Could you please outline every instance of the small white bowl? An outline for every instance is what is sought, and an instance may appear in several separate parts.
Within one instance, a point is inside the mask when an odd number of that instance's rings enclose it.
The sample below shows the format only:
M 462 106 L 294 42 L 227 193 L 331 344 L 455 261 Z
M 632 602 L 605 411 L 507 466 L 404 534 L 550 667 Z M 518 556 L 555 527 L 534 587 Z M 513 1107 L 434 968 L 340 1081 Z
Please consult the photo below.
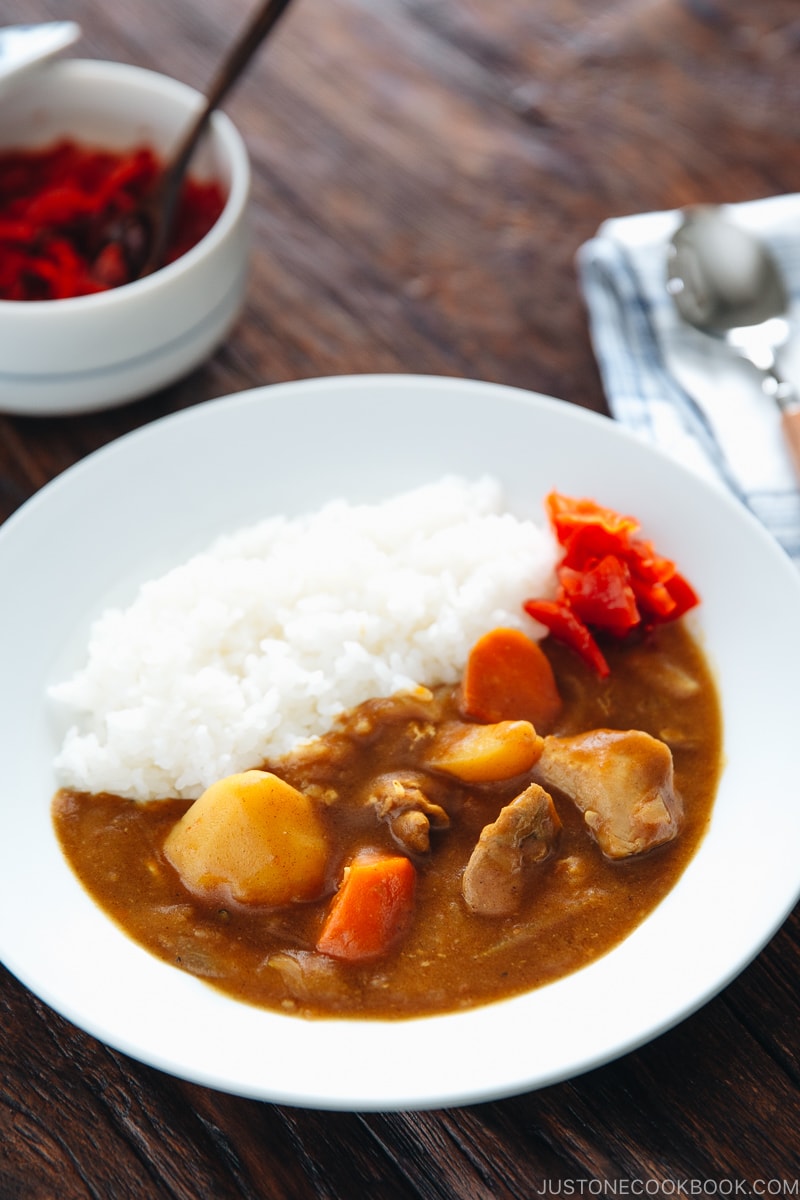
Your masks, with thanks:
M 223 113 L 216 113 L 190 167 L 194 177 L 218 180 L 227 194 L 225 209 L 209 233 L 181 258 L 141 280 L 102 293 L 61 300 L 0 302 L 0 412 L 31 415 L 53 415 L 83 412 L 119 405 L 168 385 L 205 360 L 223 340 L 241 309 L 246 287 L 248 252 L 246 209 L 250 186 L 250 169 L 246 149 L 235 127 Z M 124 151 L 143 144 L 166 156 L 203 100 L 198 92 L 166 76 L 124 64 L 83 60 L 64 60 L 47 64 L 24 79 L 4 98 L 0 119 L 0 150 L 43 148 L 65 135 L 82 144 Z

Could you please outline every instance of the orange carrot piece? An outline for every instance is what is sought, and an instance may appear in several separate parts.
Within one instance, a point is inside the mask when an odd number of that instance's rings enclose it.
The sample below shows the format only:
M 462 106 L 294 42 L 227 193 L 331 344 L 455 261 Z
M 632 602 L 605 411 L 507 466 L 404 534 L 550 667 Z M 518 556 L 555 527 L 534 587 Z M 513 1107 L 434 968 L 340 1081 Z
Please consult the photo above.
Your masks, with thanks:
M 410 860 L 404 856 L 383 854 L 376 852 L 363 852 L 356 856 L 346 869 L 342 883 L 333 899 L 317 942 L 317 950 L 335 958 L 352 961 L 377 957 L 387 951 L 407 929 L 413 912 L 416 878 L 416 871 Z
M 550 663 L 539 645 L 517 629 L 501 627 L 488 632 L 475 643 L 469 655 L 462 681 L 459 702 L 461 714 L 474 720 L 494 723 L 506 720 L 526 720 L 531 722 L 536 730 L 550 728 L 561 710 L 562 702 Z

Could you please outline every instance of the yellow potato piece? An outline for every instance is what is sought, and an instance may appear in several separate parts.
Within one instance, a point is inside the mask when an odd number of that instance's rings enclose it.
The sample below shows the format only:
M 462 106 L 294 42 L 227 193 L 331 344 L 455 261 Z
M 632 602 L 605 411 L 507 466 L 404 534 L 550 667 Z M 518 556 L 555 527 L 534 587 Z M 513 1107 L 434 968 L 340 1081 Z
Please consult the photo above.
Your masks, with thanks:
M 190 890 L 231 899 L 243 903 L 276 906 L 314 898 L 323 890 L 328 851 L 326 832 L 311 800 L 272 773 L 254 770 L 226 777 L 209 787 L 192 805 L 168 835 L 164 845 L 165 854 Z
M 515 720 L 489 724 L 445 723 L 437 732 L 426 755 L 427 765 L 470 783 L 484 783 L 508 779 L 531 769 L 542 753 L 543 741 L 529 721 Z

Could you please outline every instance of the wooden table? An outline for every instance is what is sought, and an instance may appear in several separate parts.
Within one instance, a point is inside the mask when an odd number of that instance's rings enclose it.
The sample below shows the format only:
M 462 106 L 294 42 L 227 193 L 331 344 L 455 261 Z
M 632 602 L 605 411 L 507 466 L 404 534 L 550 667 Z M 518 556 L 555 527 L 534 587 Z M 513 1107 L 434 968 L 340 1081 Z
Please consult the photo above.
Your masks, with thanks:
M 246 310 L 221 352 L 190 377 L 149 399 L 96 415 L 51 420 L 0 415 L 0 520 L 69 465 L 112 439 L 167 413 L 257 384 L 350 372 L 415 372 L 472 377 L 528 387 L 601 412 L 605 407 L 573 264 L 576 248 L 609 216 L 700 201 L 741 200 L 800 188 L 800 16 L 793 0 L 316 0 L 299 0 L 226 107 L 247 141 L 254 169 L 252 278 Z M 453 1111 L 361 1115 L 300 1110 L 231 1097 L 163 1075 L 103 1046 L 56 1015 L 5 972 L 0 979 L 0 1192 L 3 1198 L 293 1198 L 471 1198 L 563 1195 L 797 1195 L 800 1172 L 800 924 L 795 913 L 753 965 L 703 1010 L 638 1052 L 569 1082 L 510 1099 Z M 3 23 L 74 17 L 85 31 L 78 53 L 147 65 L 202 88 L 249 6 L 246 0 L 136 0 L 106 5 L 84 0 L 5 0 Z M 743 862 L 742 887 L 756 886 Z

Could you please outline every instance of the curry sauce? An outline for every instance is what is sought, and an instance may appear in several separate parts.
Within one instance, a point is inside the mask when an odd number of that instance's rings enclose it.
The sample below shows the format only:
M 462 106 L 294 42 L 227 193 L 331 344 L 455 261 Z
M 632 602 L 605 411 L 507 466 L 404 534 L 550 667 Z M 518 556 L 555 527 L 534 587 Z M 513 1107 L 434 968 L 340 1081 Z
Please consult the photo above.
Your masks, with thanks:
M 129 936 L 164 960 L 249 1003 L 305 1016 L 409 1017 L 468 1008 L 535 988 L 572 972 L 603 955 L 628 935 L 672 888 L 699 845 L 710 818 L 720 768 L 722 733 L 717 691 L 702 651 L 680 620 L 636 639 L 605 647 L 612 673 L 600 680 L 567 649 L 548 638 L 544 644 L 565 703 L 553 733 L 564 736 L 598 728 L 643 730 L 666 742 L 673 755 L 675 784 L 684 805 L 681 832 L 671 843 L 621 861 L 607 859 L 590 836 L 582 815 L 568 797 L 552 793 L 561 826 L 556 851 L 529 871 L 519 912 L 501 918 L 474 914 L 464 902 L 460 880 L 481 831 L 527 785 L 527 777 L 478 786 L 439 776 L 432 780 L 433 797 L 449 815 L 448 827 L 431 829 L 430 851 L 411 855 L 418 874 L 413 921 L 402 941 L 379 959 L 346 964 L 314 951 L 319 929 L 345 864 L 360 847 L 397 850 L 390 825 L 360 800 L 371 780 L 390 771 L 418 770 L 430 720 L 451 720 L 456 710 L 456 690 L 440 689 L 426 706 L 415 696 L 368 702 L 342 718 L 328 735 L 267 767 L 318 803 L 333 848 L 324 893 L 318 900 L 274 909 L 204 900 L 187 889 L 164 855 L 163 842 L 190 803 L 171 799 L 143 804 L 112 796 L 60 791 L 54 801 L 54 821 L 65 855 L 89 893 Z

